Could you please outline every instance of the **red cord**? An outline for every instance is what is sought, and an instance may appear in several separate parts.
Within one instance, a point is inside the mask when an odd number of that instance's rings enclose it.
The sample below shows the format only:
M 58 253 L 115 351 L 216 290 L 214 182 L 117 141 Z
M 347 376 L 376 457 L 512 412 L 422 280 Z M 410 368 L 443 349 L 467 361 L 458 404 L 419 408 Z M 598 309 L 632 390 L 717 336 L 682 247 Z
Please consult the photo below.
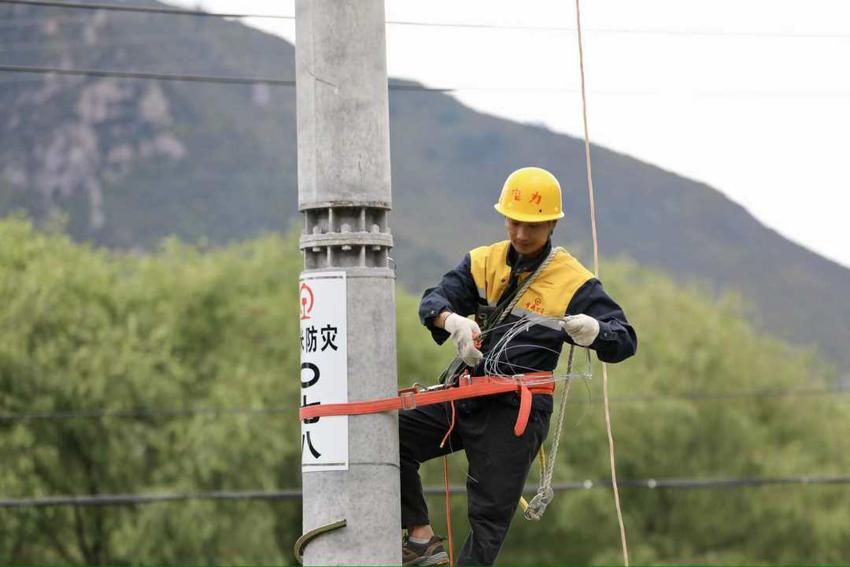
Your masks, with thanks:
M 451 510 L 449 484 L 448 458 L 445 454 L 443 457 L 444 472 L 445 488 L 445 497 L 446 519 L 448 538 L 449 566 L 454 565 L 453 550 L 453 541 L 451 519 Z
M 443 438 L 439 446 L 441 448 L 443 448 L 445 444 L 453 430 L 455 426 L 455 421 L 456 413 L 454 401 L 452 399 L 450 403 L 452 412 L 451 415 L 451 419 L 450 426 Z
M 451 521 L 451 511 L 449 481 L 448 456 L 444 454 L 443 460 L 445 491 L 445 501 L 446 521 L 448 537 L 449 555 L 449 564 L 454 566 L 453 553 L 453 541 Z M 453 399 L 450 403 L 452 412 L 450 426 L 439 445 L 442 449 L 452 432 L 455 426 L 456 416 L 456 409 Z

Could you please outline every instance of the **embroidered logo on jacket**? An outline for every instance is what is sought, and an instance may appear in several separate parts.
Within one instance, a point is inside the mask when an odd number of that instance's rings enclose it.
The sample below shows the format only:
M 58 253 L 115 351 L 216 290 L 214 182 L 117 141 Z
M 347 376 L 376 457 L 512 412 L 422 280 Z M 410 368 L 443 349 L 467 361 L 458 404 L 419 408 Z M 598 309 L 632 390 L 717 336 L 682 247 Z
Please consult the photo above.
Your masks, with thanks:
M 540 314 L 544 314 L 544 308 L 543 301 L 542 297 L 538 296 L 531 300 L 524 303 L 524 308 L 530 311 Z

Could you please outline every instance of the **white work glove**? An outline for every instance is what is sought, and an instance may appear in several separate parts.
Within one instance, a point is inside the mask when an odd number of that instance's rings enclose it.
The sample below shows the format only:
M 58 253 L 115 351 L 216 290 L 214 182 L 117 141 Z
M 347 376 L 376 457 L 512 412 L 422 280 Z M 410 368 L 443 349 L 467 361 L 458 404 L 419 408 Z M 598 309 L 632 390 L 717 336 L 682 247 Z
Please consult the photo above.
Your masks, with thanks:
M 478 324 L 474 321 L 454 313 L 450 313 L 446 318 L 444 322 L 444 329 L 451 334 L 451 338 L 456 346 L 458 354 L 465 364 L 471 367 L 475 367 L 480 362 L 483 357 L 482 353 L 475 347 L 475 342 L 480 336 L 481 332 Z
M 584 347 L 591 345 L 599 334 L 600 328 L 598 321 L 594 318 L 584 314 L 567 316 L 562 319 L 562 325 L 567 334 L 571 337 L 575 344 Z

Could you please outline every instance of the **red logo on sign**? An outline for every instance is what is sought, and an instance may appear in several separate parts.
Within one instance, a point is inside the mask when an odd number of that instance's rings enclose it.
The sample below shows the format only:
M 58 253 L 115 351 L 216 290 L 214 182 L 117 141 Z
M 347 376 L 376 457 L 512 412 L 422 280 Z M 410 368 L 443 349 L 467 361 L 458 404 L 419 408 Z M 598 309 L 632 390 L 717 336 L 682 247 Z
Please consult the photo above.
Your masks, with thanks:
M 302 283 L 299 290 L 300 302 L 301 320 L 305 320 L 310 319 L 310 313 L 314 306 L 315 301 L 313 291 L 306 283 Z

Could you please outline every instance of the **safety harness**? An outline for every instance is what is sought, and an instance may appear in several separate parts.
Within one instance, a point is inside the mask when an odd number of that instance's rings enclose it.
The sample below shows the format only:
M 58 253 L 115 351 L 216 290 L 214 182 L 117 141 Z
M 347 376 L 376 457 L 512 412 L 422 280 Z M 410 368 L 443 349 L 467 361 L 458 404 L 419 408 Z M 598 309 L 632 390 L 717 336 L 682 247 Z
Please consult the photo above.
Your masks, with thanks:
M 471 377 L 466 371 L 456 385 L 440 385 L 427 388 L 418 385 L 399 390 L 397 396 L 372 400 L 301 407 L 299 414 L 301 420 L 313 419 L 326 416 L 359 415 L 420 407 L 470 398 L 515 392 L 519 394 L 520 401 L 518 414 L 514 429 L 515 436 L 522 436 L 526 428 L 530 413 L 533 394 L 553 394 L 555 388 L 554 375 L 550 372 L 539 372 L 515 375 L 510 377 L 498 376 Z

